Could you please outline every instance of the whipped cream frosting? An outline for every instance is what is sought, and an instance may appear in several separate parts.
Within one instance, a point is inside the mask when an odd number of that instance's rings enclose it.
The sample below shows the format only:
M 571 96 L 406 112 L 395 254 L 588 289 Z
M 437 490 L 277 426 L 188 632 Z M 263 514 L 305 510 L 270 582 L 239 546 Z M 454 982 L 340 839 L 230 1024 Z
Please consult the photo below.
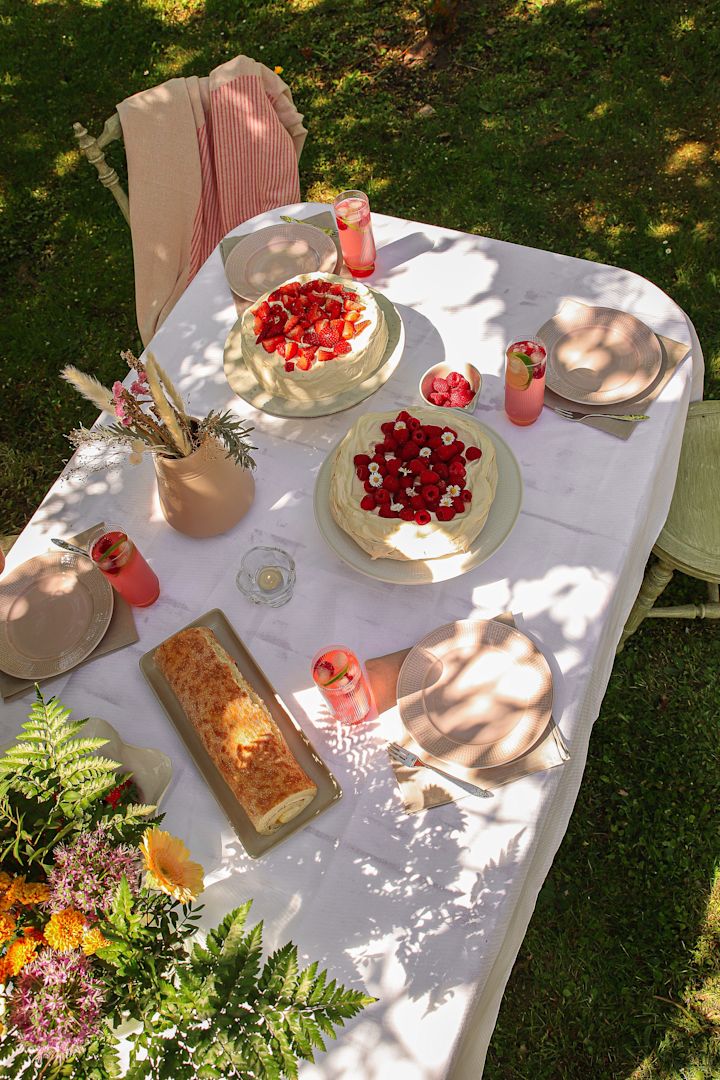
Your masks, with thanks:
M 366 489 L 356 473 L 354 457 L 359 454 L 374 455 L 374 445 L 383 439 L 381 425 L 396 418 L 398 411 L 364 414 L 352 427 L 338 447 L 330 480 L 329 503 L 333 519 L 355 542 L 373 558 L 386 558 L 406 561 L 438 558 L 467 551 L 484 526 L 495 496 L 498 475 L 494 445 L 481 428 L 456 409 L 451 416 L 429 407 L 410 407 L 407 411 L 424 425 L 435 424 L 452 428 L 466 447 L 477 446 L 482 452 L 482 456 L 466 463 L 465 487 L 471 491 L 472 499 L 466 510 L 447 522 L 440 521 L 433 515 L 426 526 L 400 519 L 380 517 L 376 511 L 364 511 L 360 505 Z
M 367 286 L 333 274 L 319 273 L 300 275 L 288 280 L 302 283 L 319 280 L 342 284 L 343 289 L 357 293 L 357 299 L 366 306 L 361 318 L 370 322 L 357 337 L 350 339 L 351 351 L 326 362 L 316 362 L 305 372 L 296 366 L 292 371 L 285 371 L 285 360 L 276 353 L 268 354 L 256 340 L 254 329 L 254 312 L 262 302 L 268 300 L 270 293 L 266 294 L 244 312 L 241 324 L 241 347 L 243 360 L 265 390 L 274 396 L 300 402 L 311 403 L 320 399 L 334 396 L 365 379 L 377 368 L 385 351 L 388 339 L 388 330 L 384 315 Z

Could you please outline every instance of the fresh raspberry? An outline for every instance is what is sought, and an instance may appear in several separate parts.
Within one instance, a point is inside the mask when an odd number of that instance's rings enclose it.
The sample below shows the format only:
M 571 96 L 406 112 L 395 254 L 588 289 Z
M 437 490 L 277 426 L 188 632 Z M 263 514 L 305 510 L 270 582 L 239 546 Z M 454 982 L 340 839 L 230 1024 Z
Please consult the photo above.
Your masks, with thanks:
M 385 477 L 383 483 L 383 488 L 393 494 L 397 493 L 399 491 L 400 485 L 397 477 L 389 473 Z
M 410 432 L 406 427 L 394 431 L 393 435 L 399 447 L 406 444 L 410 438 Z
M 403 422 L 407 423 L 411 418 L 410 414 L 404 410 L 399 412 L 396 418 L 396 422 Z
M 407 427 L 412 431 L 417 429 L 421 427 L 420 421 L 416 418 L 408 414 L 406 421 Z
M 376 505 L 376 501 L 374 495 L 370 494 L 366 494 L 361 500 L 360 505 L 363 510 L 369 511 L 374 510 Z
M 436 468 L 436 472 L 440 475 L 440 469 L 443 468 L 447 471 L 448 478 L 454 481 L 458 481 L 463 480 L 466 474 L 466 469 L 458 457 L 450 462 L 449 466 L 439 464 Z
M 410 499 L 410 506 L 415 510 L 423 510 L 427 509 L 424 498 L 419 494 L 413 494 Z
M 407 521 L 411 521 L 415 519 L 415 512 L 412 508 L 408 507 L 404 507 L 399 513 L 399 517 L 403 520 Z
M 364 482 L 363 486 L 366 493 L 374 495 L 375 491 L 380 489 L 374 488 L 369 482 L 369 480 Z
M 383 488 L 375 489 L 375 497 L 378 505 L 385 504 L 389 504 L 391 500 L 391 493 L 387 489 Z
M 370 463 L 370 456 L 363 454 L 358 454 L 353 457 L 353 462 L 355 466 L 363 466 L 367 467 Z
M 284 367 L 286 372 L 290 372 L 294 370 L 295 368 L 295 363 L 292 361 L 286 361 Z
M 469 446 L 465 452 L 465 455 L 468 461 L 473 461 L 478 459 L 482 456 L 482 452 L 480 448 L 475 446 Z
M 433 470 L 437 475 L 440 480 L 447 480 L 450 474 L 448 466 L 441 462 L 437 462 L 439 463 L 433 465 Z M 464 474 L 464 468 L 463 471 Z
M 436 472 L 431 470 L 425 470 L 419 474 L 420 483 L 424 485 L 427 484 L 436 484 L 440 478 Z
M 389 421 L 381 424 L 381 432 L 385 435 L 390 435 L 394 433 L 394 421 Z
M 422 429 L 419 427 L 412 430 L 411 434 L 411 438 L 415 443 L 419 447 L 426 445 L 427 439 L 425 434 Z
M 409 463 L 408 467 L 412 473 L 418 476 L 423 472 L 426 471 L 426 462 L 421 458 L 413 458 Z
M 394 458 L 386 461 L 387 470 L 389 474 L 397 476 L 401 465 L 400 459 Z
M 461 495 L 453 499 L 453 507 L 457 513 L 462 513 L 465 511 L 466 505 L 464 500 Z
M 394 438 L 390 436 L 386 436 L 383 442 L 383 449 L 385 453 L 390 453 L 394 454 L 397 449 L 397 444 Z
M 454 518 L 456 513 L 452 507 L 438 507 L 436 511 L 436 515 L 439 521 L 448 522 Z
M 384 467 L 386 463 L 385 460 L 384 454 L 381 449 L 378 453 L 376 448 L 376 451 L 370 461 L 375 462 L 381 466 L 381 471 L 384 471 Z
M 398 456 L 402 458 L 403 461 L 407 462 L 416 457 L 417 447 L 415 443 L 410 438 L 403 444 L 399 446 L 398 452 Z
M 440 498 L 440 492 L 438 486 L 433 484 L 429 484 L 421 487 L 421 494 L 428 505 L 438 502 Z
M 449 400 L 451 407 L 457 407 L 464 408 L 472 401 L 473 395 L 471 391 L 460 388 L 452 391 Z
M 441 377 L 437 377 L 433 379 L 432 388 L 435 392 L 442 392 L 443 394 L 447 394 L 449 390 L 449 385 L 447 380 Z
M 448 403 L 449 399 L 447 393 L 431 392 L 428 396 L 428 400 L 437 406 L 442 407 Z
M 379 517 L 386 518 L 390 518 L 395 519 L 399 517 L 399 513 L 395 511 L 391 510 L 389 506 L 381 506 L 379 513 Z
M 416 511 L 415 516 L 415 521 L 418 525 L 422 526 L 427 525 L 430 521 L 430 515 L 427 510 L 420 509 Z
M 465 381 L 462 375 L 454 371 L 449 373 L 446 379 L 448 385 L 451 389 L 459 387 Z

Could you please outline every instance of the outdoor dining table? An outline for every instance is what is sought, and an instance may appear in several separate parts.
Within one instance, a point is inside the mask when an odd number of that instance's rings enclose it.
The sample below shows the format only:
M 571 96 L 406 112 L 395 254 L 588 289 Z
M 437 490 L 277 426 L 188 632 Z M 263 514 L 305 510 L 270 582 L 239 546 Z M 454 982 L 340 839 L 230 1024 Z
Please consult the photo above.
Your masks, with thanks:
M 47 684 L 77 716 L 101 715 L 129 742 L 161 749 L 171 757 L 175 776 L 163 807 L 166 828 L 183 839 L 206 872 L 204 923 L 211 926 L 229 909 L 253 897 L 252 919 L 263 919 L 269 950 L 292 938 L 305 958 L 317 959 L 336 978 L 377 998 L 314 1063 L 301 1066 L 303 1080 L 386 1080 L 478 1080 L 505 986 L 540 890 L 567 827 L 583 774 L 590 736 L 612 669 L 616 645 L 671 499 L 688 403 L 702 396 L 703 359 L 693 326 L 683 311 L 652 282 L 622 269 L 376 213 L 377 267 L 368 283 L 395 303 L 407 333 L 404 354 L 392 377 L 372 396 L 348 411 L 315 419 L 273 417 L 234 397 L 223 372 L 223 344 L 238 315 L 216 249 L 157 333 L 150 348 L 176 381 L 191 413 L 230 408 L 253 424 L 257 463 L 255 504 L 237 527 L 214 539 L 194 540 L 170 529 L 160 511 L 152 463 L 64 475 L 55 483 L 9 555 L 8 569 L 47 549 L 52 536 L 67 537 L 100 520 L 122 523 L 161 579 L 161 599 L 136 613 L 139 642 L 76 669 Z M 524 485 L 521 514 L 507 540 L 489 559 L 462 577 L 414 587 L 384 583 L 350 569 L 325 545 L 312 515 L 314 478 L 327 454 L 361 413 L 418 405 L 418 378 L 441 359 L 473 362 L 485 376 L 476 417 L 507 441 L 519 463 Z M 411 646 L 429 631 L 452 620 L 488 618 L 511 611 L 519 628 L 540 646 L 554 674 L 554 715 L 571 753 L 566 764 L 509 783 L 485 801 L 470 797 L 415 814 L 405 813 L 385 748 L 394 709 L 353 728 L 332 721 L 310 676 L 310 659 L 320 647 L 339 641 L 366 658 Z M 139 670 L 139 657 L 180 628 L 212 608 L 221 608 L 342 786 L 342 799 L 258 860 L 249 859 Z M 654 330 L 689 345 L 689 354 L 627 442 L 545 411 L 531 428 L 513 427 L 503 411 L 503 354 L 507 342 L 534 334 L 566 297 L 631 312 Z M 253 606 L 234 585 L 242 553 L 256 544 L 281 546 L 295 558 L 298 579 L 292 601 L 280 608 Z M 1 707 L 0 736 L 10 738 L 27 715 L 31 694 Z M 244 234 L 278 221 L 281 212 L 303 218 L 324 209 L 317 203 L 272 210 L 237 229 Z

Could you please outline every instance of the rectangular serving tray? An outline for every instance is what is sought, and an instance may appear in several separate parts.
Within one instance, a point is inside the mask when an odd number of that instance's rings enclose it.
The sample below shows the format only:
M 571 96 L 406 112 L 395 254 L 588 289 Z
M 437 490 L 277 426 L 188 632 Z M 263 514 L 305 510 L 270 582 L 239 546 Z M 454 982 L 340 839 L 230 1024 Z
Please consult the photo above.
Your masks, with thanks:
M 342 791 L 338 782 L 321 759 L 304 733 L 237 634 L 222 610 L 213 609 L 181 629 L 204 626 L 211 629 L 223 647 L 236 663 L 241 674 L 264 701 L 294 756 L 307 775 L 317 786 L 317 794 L 310 804 L 296 817 L 269 835 L 262 835 L 257 832 L 218 769 L 168 683 L 155 664 L 154 653 L 160 643 L 142 656 L 139 662 L 144 676 L 185 745 L 189 753 L 248 854 L 254 858 L 258 858 L 307 824 L 341 798 Z

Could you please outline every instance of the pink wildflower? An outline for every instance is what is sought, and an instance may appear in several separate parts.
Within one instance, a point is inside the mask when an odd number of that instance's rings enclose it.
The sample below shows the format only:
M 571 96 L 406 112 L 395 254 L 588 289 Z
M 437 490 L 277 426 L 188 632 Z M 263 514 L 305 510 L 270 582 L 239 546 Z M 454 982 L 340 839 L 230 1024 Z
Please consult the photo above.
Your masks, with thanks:
M 112 389 L 115 415 L 119 418 L 124 426 L 129 426 L 131 421 L 125 416 L 124 403 L 124 388 L 121 382 L 115 381 Z
M 118 886 L 124 874 L 132 893 L 137 893 L 141 867 L 140 853 L 138 848 L 116 843 L 105 825 L 100 823 L 94 829 L 83 833 L 71 844 L 60 843 L 54 850 L 54 864 L 47 879 L 51 892 L 48 908 L 55 913 L 69 907 L 75 908 L 90 916 L 97 917 L 110 910 Z
M 101 1027 L 104 992 L 102 982 L 93 972 L 91 959 L 77 952 L 60 953 L 44 948 L 39 956 L 20 972 L 7 1003 L 8 1026 L 13 1028 L 22 1047 L 50 1061 L 59 1063 L 77 1055 L 90 1038 L 97 1034 Z

